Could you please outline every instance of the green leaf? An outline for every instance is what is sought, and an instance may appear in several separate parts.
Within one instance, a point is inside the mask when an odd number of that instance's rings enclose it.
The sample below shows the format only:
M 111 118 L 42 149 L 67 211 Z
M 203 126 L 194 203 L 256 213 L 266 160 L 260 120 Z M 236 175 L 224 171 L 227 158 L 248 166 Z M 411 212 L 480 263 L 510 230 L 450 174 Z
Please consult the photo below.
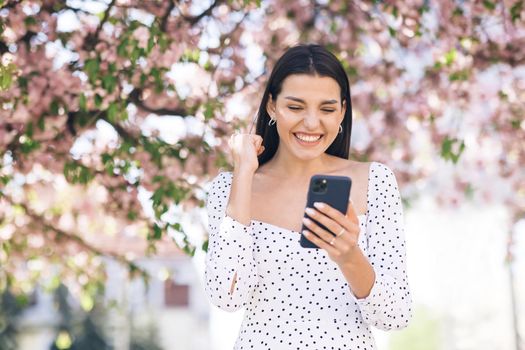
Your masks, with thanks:
M 102 79 L 102 85 L 104 89 L 111 93 L 113 92 L 117 84 L 117 79 L 115 76 L 111 75 L 105 75 Z
M 205 252 L 209 251 L 208 250 L 209 242 L 209 240 L 206 240 L 202 245 L 201 249 Z
M 84 69 L 88 77 L 91 84 L 95 84 L 99 70 L 100 70 L 99 61 L 98 59 L 87 59 L 84 65 Z
M 0 61 L 0 91 L 7 90 L 12 85 L 13 79 L 15 75 L 17 70 L 16 66 L 12 63 L 6 65 L 4 66 Z
M 128 112 L 126 108 L 125 107 L 121 109 L 119 115 L 119 120 L 122 121 L 126 121 L 128 118 Z
M 118 114 L 118 106 L 116 102 L 111 102 L 107 110 L 107 114 L 108 120 L 109 122 L 114 123 L 118 121 L 117 112 Z
M 388 30 L 391 37 L 395 37 L 396 35 L 396 31 L 393 27 L 389 26 L 388 25 Z
M 162 192 L 164 192 L 162 188 L 159 188 L 155 190 L 153 194 L 150 198 L 154 207 L 159 205 L 161 203 L 164 193 Z
M 155 223 L 153 226 L 153 232 L 150 232 L 148 235 L 148 240 L 160 240 L 158 239 L 162 238 L 162 229 L 159 225 Z
M 446 160 L 451 160 L 455 165 L 459 159 L 465 148 L 465 142 L 456 138 L 449 138 L 448 136 L 442 141 L 441 152 L 441 156 Z
M 142 49 L 135 45 L 132 50 L 129 56 L 131 62 L 135 63 L 137 60 L 141 55 Z
M 456 50 L 453 48 L 445 54 L 445 62 L 447 66 L 449 66 L 453 63 L 456 58 L 457 54 Z
M 63 172 L 65 177 L 68 182 L 75 184 L 75 183 L 86 184 L 92 180 L 94 176 L 89 168 L 79 163 L 73 161 L 65 162 Z
M 494 10 L 496 6 L 492 1 L 487 0 L 483 0 L 483 3 L 484 7 L 490 10 Z
M 0 72 L 0 90 L 6 90 L 11 86 L 12 82 L 12 75 L 6 72 Z
M 19 77 L 18 78 L 18 85 L 20 88 L 22 90 L 27 93 L 28 85 L 28 80 L 25 76 L 21 76 Z
M 194 50 L 188 49 L 186 49 L 183 54 L 181 58 L 181 61 L 184 62 L 189 62 L 198 63 L 200 55 L 200 51 L 197 49 L 192 49 Z
M 426 12 L 429 12 L 430 11 L 430 7 L 426 4 L 424 4 L 418 8 L 418 11 L 420 15 L 422 15 Z
M 37 123 L 38 128 L 42 131 L 46 130 L 45 129 L 45 123 L 43 115 L 42 117 L 40 117 Z
M 456 7 L 453 12 L 452 15 L 455 16 L 463 16 L 464 12 L 462 8 L 458 7 Z
M 454 72 L 449 75 L 449 80 L 452 81 L 464 81 L 468 80 L 470 73 L 467 69 L 465 69 L 458 71 Z
M 392 14 L 396 19 L 398 16 L 398 8 L 397 6 L 393 6 L 392 13 Z
M 168 48 L 168 46 L 169 42 L 166 36 L 162 34 L 161 33 L 158 37 L 158 43 L 162 53 L 163 52 Z
M 95 94 L 94 100 L 95 102 L 96 107 L 100 107 L 102 103 L 102 98 L 99 94 Z
M 26 133 L 27 137 L 32 138 L 33 136 L 33 123 L 31 122 L 29 122 L 26 127 Z
M 38 24 L 38 23 L 35 17 L 33 16 L 26 16 L 28 17 L 24 18 L 24 24 L 27 26 L 35 25 Z
M 128 56 L 128 52 L 127 48 L 129 43 L 129 41 L 127 37 L 121 41 L 117 47 L 117 55 L 121 57 L 126 57 Z
M 521 17 L 521 13 L 523 9 L 524 0 L 520 0 L 518 1 L 516 1 L 510 10 L 512 22 L 514 23 L 515 21 L 520 19 Z
M 204 113 L 203 113 L 205 117 L 205 121 L 206 119 L 207 121 L 213 118 L 214 114 L 214 109 L 212 103 L 208 101 L 205 105 Z
M 146 51 L 148 53 L 150 53 L 155 44 L 155 40 L 153 36 L 154 35 L 150 35 L 149 39 L 148 40 Z
M 81 93 L 79 96 L 79 107 L 81 111 L 86 111 L 87 109 L 87 104 L 86 97 L 84 93 Z
M 23 154 L 28 154 L 33 151 L 40 148 L 41 143 L 35 140 L 34 140 L 26 134 L 25 134 L 20 137 L 19 142 L 20 140 L 20 150 L 21 150 Z

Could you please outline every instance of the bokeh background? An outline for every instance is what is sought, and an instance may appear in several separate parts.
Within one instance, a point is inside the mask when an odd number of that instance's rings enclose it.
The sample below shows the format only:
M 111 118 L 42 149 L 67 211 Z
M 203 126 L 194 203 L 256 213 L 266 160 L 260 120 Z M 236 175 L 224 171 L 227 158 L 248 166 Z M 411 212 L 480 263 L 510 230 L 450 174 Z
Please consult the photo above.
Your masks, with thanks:
M 525 5 L 523 0 L 361 1 L 304 0 L 292 1 L 234 0 L 195 1 L 73 0 L 0 1 L 0 349 L 155 349 L 232 349 L 243 311 L 230 314 L 211 306 L 203 292 L 204 259 L 207 243 L 205 201 L 209 181 L 221 170 L 232 169 L 226 140 L 236 130 L 249 130 L 272 65 L 287 48 L 298 43 L 321 43 L 341 60 L 351 81 L 353 118 L 351 158 L 363 161 L 380 161 L 393 169 L 399 182 L 405 210 L 409 278 L 414 301 L 414 317 L 408 329 L 386 333 L 376 332 L 379 350 L 462 350 L 525 349 Z

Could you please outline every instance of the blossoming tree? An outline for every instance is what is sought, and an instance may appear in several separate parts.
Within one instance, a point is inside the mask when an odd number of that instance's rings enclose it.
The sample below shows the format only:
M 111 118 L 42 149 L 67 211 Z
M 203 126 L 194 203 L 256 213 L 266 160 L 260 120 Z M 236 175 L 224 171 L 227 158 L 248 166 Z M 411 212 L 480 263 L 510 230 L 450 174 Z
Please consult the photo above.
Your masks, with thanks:
M 448 182 L 434 185 L 436 199 L 445 205 L 456 205 L 467 198 L 482 202 L 491 201 L 507 205 L 516 221 L 525 214 L 525 123 L 523 119 L 525 94 L 525 13 L 523 0 L 464 2 L 452 1 L 261 1 L 148 1 L 120 0 L 102 1 L 0 0 L 0 243 L 0 287 L 29 292 L 34 282 L 45 275 L 52 286 L 62 281 L 86 291 L 95 288 L 104 277 L 100 256 L 110 256 L 138 271 L 133 256 L 104 243 L 103 236 L 143 238 L 152 254 L 158 242 L 174 240 L 190 256 L 197 249 L 206 249 L 206 243 L 198 247 L 181 220 L 183 214 L 204 205 L 206 183 L 222 167 L 228 167 L 227 138 L 235 129 L 249 127 L 270 67 L 286 48 L 299 42 L 323 43 L 342 60 L 351 82 L 354 117 L 351 157 L 383 161 L 395 169 L 406 199 L 414 197 L 424 185 L 436 180 L 435 172 L 448 172 Z

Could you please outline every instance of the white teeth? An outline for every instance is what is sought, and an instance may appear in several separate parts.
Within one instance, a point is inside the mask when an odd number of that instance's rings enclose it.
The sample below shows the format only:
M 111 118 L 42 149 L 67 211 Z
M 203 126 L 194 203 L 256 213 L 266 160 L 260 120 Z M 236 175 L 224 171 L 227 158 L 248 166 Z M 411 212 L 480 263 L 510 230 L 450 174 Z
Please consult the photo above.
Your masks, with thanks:
M 322 135 L 314 136 L 310 136 L 302 134 L 295 134 L 296 137 L 301 140 L 307 142 L 314 142 L 320 139 Z

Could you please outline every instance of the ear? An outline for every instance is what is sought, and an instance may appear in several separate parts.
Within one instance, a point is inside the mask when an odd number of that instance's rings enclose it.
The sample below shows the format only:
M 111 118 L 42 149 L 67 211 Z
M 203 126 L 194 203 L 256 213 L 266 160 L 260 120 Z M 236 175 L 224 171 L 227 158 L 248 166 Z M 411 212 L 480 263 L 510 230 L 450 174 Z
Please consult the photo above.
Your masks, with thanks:
M 346 112 L 347 105 L 346 100 L 343 100 L 342 107 L 342 111 L 343 117 Z
M 269 98 L 266 106 L 266 110 L 269 115 L 274 118 L 275 118 L 276 111 L 275 100 L 274 102 L 270 93 Z

